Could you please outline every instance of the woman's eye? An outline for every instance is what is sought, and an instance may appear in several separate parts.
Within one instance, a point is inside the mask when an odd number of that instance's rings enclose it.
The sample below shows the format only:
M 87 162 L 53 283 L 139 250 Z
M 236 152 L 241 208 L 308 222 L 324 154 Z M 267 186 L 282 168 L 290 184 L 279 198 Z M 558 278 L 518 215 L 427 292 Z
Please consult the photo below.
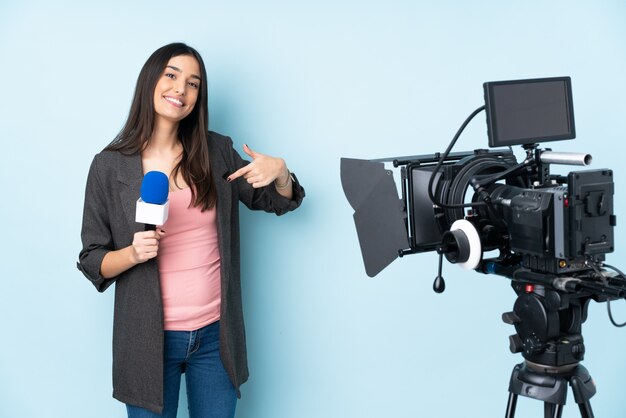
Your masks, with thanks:
M 171 73 L 166 73 L 165 76 L 172 79 L 175 79 L 175 75 Z
M 199 84 L 197 83 L 191 82 L 187 83 L 192 87 L 197 89 L 199 86 Z

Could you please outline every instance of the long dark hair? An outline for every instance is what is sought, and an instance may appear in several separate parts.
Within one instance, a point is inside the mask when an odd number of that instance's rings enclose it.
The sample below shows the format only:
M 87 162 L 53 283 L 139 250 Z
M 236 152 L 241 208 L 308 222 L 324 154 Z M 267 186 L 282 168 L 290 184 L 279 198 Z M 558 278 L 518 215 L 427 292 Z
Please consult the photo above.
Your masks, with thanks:
M 156 85 L 171 58 L 182 55 L 191 55 L 199 62 L 201 80 L 196 103 L 191 113 L 179 122 L 178 137 L 183 147 L 182 157 L 170 174 L 175 180 L 179 171 L 191 189 L 192 197 L 192 205 L 204 211 L 215 206 L 217 197 L 210 170 L 207 140 L 208 134 L 208 94 L 206 69 L 200 54 L 193 48 L 183 43 L 171 43 L 156 50 L 148 59 L 140 71 L 127 121 L 122 129 L 115 138 L 105 149 L 132 155 L 139 153 L 147 147 L 153 132 L 155 119 L 154 96 Z

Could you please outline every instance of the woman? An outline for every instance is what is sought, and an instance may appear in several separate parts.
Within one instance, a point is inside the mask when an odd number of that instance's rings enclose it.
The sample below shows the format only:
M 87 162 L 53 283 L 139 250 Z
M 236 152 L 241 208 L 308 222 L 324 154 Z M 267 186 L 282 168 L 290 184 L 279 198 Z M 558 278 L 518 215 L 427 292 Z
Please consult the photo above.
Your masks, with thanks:
M 128 417 L 176 417 L 181 374 L 185 372 L 190 417 L 233 417 L 240 385 L 248 379 L 240 283 L 238 201 L 249 207 L 281 215 L 298 207 L 305 193 L 282 159 L 256 153 L 245 145 L 244 150 L 253 162 L 244 161 L 233 148 L 231 139 L 208 130 L 207 79 L 204 64 L 198 52 L 185 44 L 175 43 L 160 48 L 151 55 L 141 70 L 127 122 L 113 142 L 94 158 L 88 176 L 81 236 L 83 245 L 77 266 L 101 293 L 116 282 L 113 339 L 113 397 L 127 404 Z M 144 173 L 158 170 L 168 175 L 170 208 L 167 223 L 153 231 L 144 231 L 144 225 L 135 223 L 135 207 Z

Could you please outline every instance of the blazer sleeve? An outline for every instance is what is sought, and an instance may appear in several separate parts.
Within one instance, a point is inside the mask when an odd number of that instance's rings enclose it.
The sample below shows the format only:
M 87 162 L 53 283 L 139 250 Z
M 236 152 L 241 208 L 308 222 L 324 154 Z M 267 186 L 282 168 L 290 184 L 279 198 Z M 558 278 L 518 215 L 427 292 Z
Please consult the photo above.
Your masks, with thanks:
M 109 251 L 113 250 L 113 241 L 105 199 L 106 195 L 99 176 L 98 163 L 98 155 L 92 161 L 87 180 L 81 233 L 82 247 L 76 267 L 89 279 L 99 292 L 103 292 L 114 282 L 116 278 L 105 279 L 100 273 L 100 269 L 103 258 Z
M 294 210 L 299 207 L 305 195 L 305 190 L 300 184 L 295 174 L 291 173 L 293 177 L 293 194 L 292 199 L 288 199 L 278 193 L 273 184 L 259 188 L 254 188 L 242 177 L 235 180 L 239 189 L 239 200 L 252 210 L 263 210 L 270 213 L 274 213 L 279 216 Z M 229 150 L 234 166 L 233 172 L 245 166 L 251 162 L 243 159 L 233 147 L 232 139 L 227 137 Z

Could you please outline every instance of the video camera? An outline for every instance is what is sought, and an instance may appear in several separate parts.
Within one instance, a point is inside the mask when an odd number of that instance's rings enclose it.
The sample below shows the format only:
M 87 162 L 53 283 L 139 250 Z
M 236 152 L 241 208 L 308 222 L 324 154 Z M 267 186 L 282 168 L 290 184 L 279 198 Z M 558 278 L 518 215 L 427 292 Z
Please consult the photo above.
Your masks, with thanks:
M 510 394 L 507 417 L 513 417 L 518 394 L 545 401 L 547 416 L 559 416 L 566 397 L 567 382 L 572 386 L 583 417 L 593 417 L 588 399 L 595 393 L 595 384 L 582 364 L 585 350 L 581 330 L 590 300 L 601 302 L 624 298 L 626 294 L 626 279 L 619 270 L 604 263 L 606 254 L 613 252 L 616 217 L 613 211 L 614 182 L 612 169 L 572 171 L 565 175 L 550 173 L 551 165 L 589 165 L 593 158 L 587 153 L 564 153 L 540 148 L 538 143 L 575 139 L 575 130 L 571 81 L 569 77 L 490 82 L 484 83 L 485 105 L 478 108 L 465 121 L 444 153 L 370 160 L 341 158 L 341 180 L 346 197 L 355 211 L 354 218 L 366 272 L 372 278 L 397 258 L 409 254 L 436 251 L 439 255 L 439 269 L 433 287 L 438 294 L 446 288 L 442 275 L 443 258 L 466 269 L 509 277 L 518 297 L 512 312 L 503 313 L 503 321 L 515 326 L 516 334 L 510 337 L 510 350 L 523 355 L 525 362 L 515 367 L 509 387 Z M 486 116 L 490 149 L 451 153 L 452 148 L 469 122 L 484 109 Z M 400 198 L 391 170 L 384 167 L 385 163 L 401 170 Z M 525 158 L 519 163 L 511 148 L 521 144 Z
M 465 268 L 497 273 L 501 268 L 520 265 L 534 272 L 558 274 L 589 270 L 588 261 L 604 261 L 604 255 L 613 251 L 613 230 L 617 220 L 613 212 L 613 172 L 607 169 L 570 172 L 567 176 L 550 174 L 550 164 L 587 165 L 593 160 L 590 154 L 560 153 L 538 148 L 537 143 L 575 138 L 575 130 L 570 77 L 491 82 L 484 84 L 486 104 L 473 114 L 486 109 L 489 147 L 523 145 L 527 157 L 519 164 L 511 149 L 477 150 L 472 152 L 450 153 L 451 146 L 445 153 L 377 160 L 341 159 L 341 175 L 345 194 L 355 210 L 355 221 L 367 274 L 372 278 L 399 256 L 436 250 L 445 255 L 449 262 L 461 264 Z M 395 184 L 383 162 L 392 162 L 395 167 L 401 167 L 402 200 L 398 202 Z M 488 261 L 482 259 L 483 252 L 500 249 L 500 257 Z

